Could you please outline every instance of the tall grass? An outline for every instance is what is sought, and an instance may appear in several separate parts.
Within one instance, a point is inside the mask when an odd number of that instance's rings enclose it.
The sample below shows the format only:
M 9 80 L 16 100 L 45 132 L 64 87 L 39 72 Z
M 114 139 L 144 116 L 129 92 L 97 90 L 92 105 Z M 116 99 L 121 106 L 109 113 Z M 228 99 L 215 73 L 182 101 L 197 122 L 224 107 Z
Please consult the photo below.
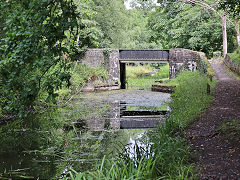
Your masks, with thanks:
M 201 75 L 198 71 L 196 72 L 183 71 L 185 72 L 180 73 L 174 81 L 177 81 L 179 85 L 171 96 L 172 100 L 169 105 L 170 106 L 172 110 L 171 115 L 168 121 L 175 122 L 180 126 L 184 128 L 190 123 L 207 108 L 209 104 L 212 99 L 211 95 L 207 94 L 207 83 L 211 85 L 211 91 L 212 93 L 216 83 L 215 81 L 211 82 L 206 75 Z
M 234 62 L 236 62 L 239 66 L 240 64 L 240 47 L 239 47 L 232 53 L 228 53 L 228 54 Z
M 117 179 L 176 179 L 195 179 L 195 170 L 191 163 L 191 153 L 186 141 L 182 137 L 186 127 L 195 120 L 195 118 L 201 114 L 209 105 L 212 99 L 211 95 L 207 94 L 206 89 L 207 83 L 210 83 L 212 91 L 215 85 L 215 82 L 209 82 L 208 77 L 197 72 L 182 71 L 174 81 L 178 81 L 178 85 L 175 91 L 172 95 L 172 102 L 168 105 L 172 108 L 171 116 L 166 119 L 164 123 L 160 124 L 156 129 L 147 133 L 147 140 L 145 148 L 137 145 L 135 147 L 134 157 L 125 152 L 119 154 L 119 156 L 114 159 L 109 159 L 103 158 L 94 172 L 84 172 L 78 173 L 73 170 L 69 172 L 67 179 Z
M 149 64 L 145 65 L 141 65 L 133 66 L 126 66 L 126 75 L 127 79 L 133 79 L 138 78 L 142 75 L 146 73 L 150 73 L 156 71 L 157 73 L 152 77 L 155 79 L 168 78 L 169 76 L 169 64 L 166 64 L 162 66 L 159 67 L 161 68 L 155 68 Z
M 81 87 L 85 85 L 86 82 L 91 79 L 91 80 L 96 81 L 103 82 L 107 79 L 109 75 L 107 71 L 103 66 L 98 67 L 94 68 L 90 68 L 92 67 L 86 65 L 78 64 L 73 68 L 71 80 L 72 88 L 74 91 L 78 91 Z

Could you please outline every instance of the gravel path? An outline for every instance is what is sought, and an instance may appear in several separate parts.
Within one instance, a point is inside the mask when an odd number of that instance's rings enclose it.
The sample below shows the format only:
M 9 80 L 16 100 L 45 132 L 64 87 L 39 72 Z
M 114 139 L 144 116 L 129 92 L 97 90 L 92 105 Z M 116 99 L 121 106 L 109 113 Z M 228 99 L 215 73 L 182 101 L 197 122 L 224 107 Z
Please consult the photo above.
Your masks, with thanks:
M 234 142 L 223 137 L 216 129 L 224 122 L 234 120 L 240 120 L 240 82 L 231 77 L 229 77 L 225 70 L 223 63 L 219 61 L 214 61 L 216 62 L 212 62 L 212 66 L 216 74 L 216 77 L 219 81 L 215 89 L 214 100 L 211 105 L 202 116 L 191 125 L 188 128 L 185 135 L 191 145 L 192 150 L 195 154 L 194 159 L 195 165 L 199 170 L 198 175 L 199 179 L 240 179 L 240 142 Z

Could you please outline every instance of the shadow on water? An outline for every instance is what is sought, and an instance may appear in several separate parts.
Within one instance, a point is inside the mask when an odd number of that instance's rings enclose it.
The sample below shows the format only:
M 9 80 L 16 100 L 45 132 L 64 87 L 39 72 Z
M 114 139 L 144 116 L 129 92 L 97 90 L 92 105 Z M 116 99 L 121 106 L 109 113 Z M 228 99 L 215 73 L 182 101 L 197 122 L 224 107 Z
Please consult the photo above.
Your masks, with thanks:
M 58 179 L 67 168 L 71 167 L 78 171 L 91 170 L 94 166 L 95 162 L 100 159 L 105 155 L 115 155 L 123 150 L 125 146 L 145 131 L 143 128 L 149 128 L 155 124 L 152 120 L 159 121 L 166 113 L 167 107 L 164 103 L 169 100 L 169 95 L 167 94 L 153 92 L 152 94 L 148 92 L 128 91 L 117 91 L 113 92 L 106 92 L 102 93 L 86 94 L 77 98 L 66 107 L 62 108 L 53 108 L 30 116 L 23 120 L 17 120 L 1 126 L 0 131 L 0 178 L 24 179 L 22 178 Z M 144 121 L 152 123 L 143 125 Z

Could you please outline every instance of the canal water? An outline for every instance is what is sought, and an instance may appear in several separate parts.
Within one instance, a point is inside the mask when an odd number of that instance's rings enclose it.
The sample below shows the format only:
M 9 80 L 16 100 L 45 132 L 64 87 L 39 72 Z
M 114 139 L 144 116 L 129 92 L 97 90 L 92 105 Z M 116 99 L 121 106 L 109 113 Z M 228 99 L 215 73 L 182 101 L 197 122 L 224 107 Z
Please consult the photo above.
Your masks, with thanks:
M 129 144 L 134 143 L 137 137 L 143 136 L 144 132 L 149 128 L 153 128 L 157 121 L 161 122 L 164 118 L 164 115 L 167 110 L 166 102 L 170 101 L 170 95 L 165 93 L 155 92 L 143 90 L 118 90 L 113 91 L 94 93 L 81 94 L 65 106 L 46 109 L 40 111 L 23 120 L 16 120 L 0 126 L 0 178 L 6 178 L 21 179 L 25 178 L 36 179 L 59 179 L 67 169 L 72 168 L 78 171 L 84 171 L 93 169 L 96 162 L 101 159 L 104 155 L 113 156 L 122 151 Z

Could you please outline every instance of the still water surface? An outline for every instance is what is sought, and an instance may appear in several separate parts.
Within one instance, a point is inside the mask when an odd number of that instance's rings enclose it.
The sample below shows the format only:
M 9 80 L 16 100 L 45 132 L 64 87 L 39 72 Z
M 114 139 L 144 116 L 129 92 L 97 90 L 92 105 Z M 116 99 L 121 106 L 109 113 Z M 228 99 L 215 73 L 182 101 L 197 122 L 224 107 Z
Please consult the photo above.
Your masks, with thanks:
M 127 120 L 124 127 L 131 123 L 131 128 L 135 125 L 131 122 L 130 118 L 121 118 L 122 111 L 157 111 L 166 110 L 167 107 L 165 103 L 170 100 L 170 95 L 165 93 L 154 92 L 142 90 L 120 90 L 107 92 L 82 94 L 77 97 L 65 107 L 52 108 L 39 112 L 24 120 L 17 120 L 1 126 L 0 129 L 0 179 L 4 177 L 16 179 L 22 178 L 59 179 L 67 168 L 72 168 L 79 171 L 91 170 L 94 166 L 95 162 L 100 159 L 105 155 L 113 156 L 122 151 L 127 144 L 133 143 L 136 138 L 143 134 L 146 129 L 140 129 L 136 127 L 135 129 L 122 129 L 122 122 Z

